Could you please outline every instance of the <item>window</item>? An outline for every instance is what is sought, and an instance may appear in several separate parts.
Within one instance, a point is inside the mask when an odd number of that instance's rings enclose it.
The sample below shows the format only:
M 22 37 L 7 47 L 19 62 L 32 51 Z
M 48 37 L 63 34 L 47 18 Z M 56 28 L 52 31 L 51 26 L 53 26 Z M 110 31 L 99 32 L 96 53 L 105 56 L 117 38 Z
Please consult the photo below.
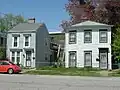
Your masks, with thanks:
M 12 44 L 13 47 L 18 47 L 19 43 L 19 40 L 20 34 L 12 34 L 12 41 L 13 39 Z
M 48 39 L 46 38 L 45 38 L 45 43 L 46 47 L 48 44 L 47 41 L 48 43 Z
M 14 47 L 18 47 L 17 46 L 18 37 L 14 37 Z
M 92 30 L 85 30 L 84 33 L 84 43 L 92 43 Z
M 9 65 L 9 63 L 7 62 L 2 62 L 1 66 L 2 65 Z
M 29 46 L 29 36 L 25 36 L 25 46 Z
M 70 51 L 69 54 L 69 67 L 76 67 L 76 51 Z
M 69 43 L 71 44 L 75 44 L 76 42 L 76 31 L 70 31 L 69 34 Z
M 17 64 L 20 63 L 20 52 L 18 50 L 17 55 Z
M 105 29 L 100 29 L 99 32 L 100 33 L 99 36 L 100 34 L 99 38 L 99 42 L 102 43 L 107 43 L 107 30 Z
M 45 54 L 45 60 L 47 60 L 47 54 Z
M 15 63 L 15 52 L 12 52 L 12 62 Z
M 91 68 L 92 64 L 92 51 L 85 51 L 84 54 L 84 66 L 86 67 L 90 66 Z

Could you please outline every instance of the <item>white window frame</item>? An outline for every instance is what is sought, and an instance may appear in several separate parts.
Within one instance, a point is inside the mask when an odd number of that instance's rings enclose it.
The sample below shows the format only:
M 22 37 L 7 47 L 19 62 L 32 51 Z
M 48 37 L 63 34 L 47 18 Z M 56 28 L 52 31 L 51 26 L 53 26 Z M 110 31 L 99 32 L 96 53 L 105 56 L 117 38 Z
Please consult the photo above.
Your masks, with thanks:
M 26 36 L 24 36 L 24 41 L 23 46 L 26 48 L 30 47 L 30 36 L 28 36 L 28 40 L 29 38 L 28 42 L 29 40 L 28 46 L 25 46 L 25 40 Z
M 73 31 L 69 31 L 69 44 L 76 44 L 77 40 L 77 31 L 75 30 Z M 74 38 L 70 36 L 73 35 L 74 37 Z M 72 39 L 73 39 L 73 40 L 72 41 Z
M 12 52 L 14 52 L 14 57 L 15 59 L 13 63 L 17 64 L 17 53 L 18 51 L 11 51 L 10 54 L 11 62 L 12 60 Z M 20 60 L 19 64 L 21 64 L 21 51 L 18 52 L 20 52 Z
M 91 29 L 89 30 L 84 30 L 84 43 L 92 43 L 92 30 Z M 88 32 L 90 37 L 86 37 L 88 38 L 89 38 L 89 41 L 87 40 L 86 39 L 85 35 L 86 36 L 86 32 L 87 34 Z
M 17 62 L 17 58 L 19 57 L 20 61 L 19 59 L 19 63 L 20 65 L 21 58 L 20 58 L 21 56 L 21 52 L 19 51 L 16 51 L 16 64 Z M 18 52 L 19 52 L 19 56 L 18 56 Z
M 77 65 L 77 51 L 69 51 L 69 67 L 76 67 Z M 73 55 L 75 56 L 74 59 L 73 56 L 71 60 L 71 55 Z M 73 61 L 72 63 L 73 60 L 75 65 L 73 65 Z
M 99 43 L 108 43 L 108 33 L 107 29 L 99 29 Z M 105 37 L 101 37 L 102 34 L 103 33 L 107 36 Z M 106 40 L 107 41 L 102 41 L 102 39 L 100 38 L 105 38 Z
M 84 51 L 84 67 L 92 67 L 92 51 Z M 86 60 L 86 54 L 89 54 L 90 56 L 90 62 L 88 64 L 88 60 Z
M 17 48 L 19 47 L 19 37 L 17 36 L 13 36 L 12 39 L 12 46 L 13 48 Z M 15 47 L 14 44 L 14 38 L 17 37 L 17 46 Z

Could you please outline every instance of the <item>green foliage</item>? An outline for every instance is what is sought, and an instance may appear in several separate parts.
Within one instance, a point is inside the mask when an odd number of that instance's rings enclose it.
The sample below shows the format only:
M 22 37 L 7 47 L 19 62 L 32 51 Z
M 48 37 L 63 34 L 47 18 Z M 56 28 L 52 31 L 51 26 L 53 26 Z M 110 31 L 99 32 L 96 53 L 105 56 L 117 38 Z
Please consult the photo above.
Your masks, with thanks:
M 5 14 L 4 16 L 0 17 L 0 29 L 1 31 L 8 30 L 12 28 L 16 25 L 20 23 L 26 22 L 23 17 L 24 16 L 18 15 L 16 15 L 16 16 L 12 14 Z
M 0 47 L 0 59 L 4 59 L 5 57 L 5 48 Z
M 23 17 L 24 16 L 18 15 L 16 15 L 16 16 L 12 14 L 8 13 L 10 14 L 5 14 L 4 16 L 0 16 L 0 30 L 1 32 L 4 31 L 8 30 L 12 28 L 16 25 L 20 23 L 26 22 Z M 0 47 L 0 58 L 5 58 L 5 49 L 2 47 Z
M 86 68 L 69 68 L 59 67 L 55 68 L 54 66 L 44 66 L 46 67 L 37 68 L 37 70 L 54 70 L 63 72 L 63 71 L 67 72 L 66 71 L 68 72 L 73 71 L 73 72 L 78 71 L 100 71 L 100 69 L 98 68 L 84 67 Z
M 63 68 L 57 67 L 59 68 L 47 67 L 43 67 L 41 68 L 40 68 L 36 70 L 31 70 L 24 73 L 30 74 L 41 75 L 64 75 L 77 76 L 100 76 L 100 72 L 99 74 L 100 70 L 96 69 L 92 69 L 90 70 L 87 68 Z
M 52 35 L 50 36 L 54 37 L 54 41 L 56 42 L 60 40 L 64 40 L 65 38 L 64 34 L 59 34 L 61 35 Z
M 114 54 L 116 59 L 120 60 L 120 27 L 117 27 L 116 30 L 116 32 L 113 38 L 112 48 L 113 52 L 113 54 Z

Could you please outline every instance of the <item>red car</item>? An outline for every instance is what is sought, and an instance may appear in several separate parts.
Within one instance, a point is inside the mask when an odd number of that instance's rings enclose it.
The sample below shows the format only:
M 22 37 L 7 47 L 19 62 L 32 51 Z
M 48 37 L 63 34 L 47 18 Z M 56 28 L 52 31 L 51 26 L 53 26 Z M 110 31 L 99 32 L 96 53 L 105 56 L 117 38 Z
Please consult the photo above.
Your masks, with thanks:
M 0 72 L 5 73 L 13 74 L 11 73 L 17 73 L 21 72 L 21 68 L 15 64 L 7 60 L 0 60 Z

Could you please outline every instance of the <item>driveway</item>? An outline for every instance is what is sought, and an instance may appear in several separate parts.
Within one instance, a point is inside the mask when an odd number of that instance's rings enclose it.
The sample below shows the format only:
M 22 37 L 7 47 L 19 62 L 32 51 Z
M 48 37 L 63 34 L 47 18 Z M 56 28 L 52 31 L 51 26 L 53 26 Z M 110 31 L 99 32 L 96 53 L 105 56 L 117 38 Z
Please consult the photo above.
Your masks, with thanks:
M 0 74 L 0 90 L 120 90 L 120 78 L 103 77 L 85 77 L 69 76 L 53 76 L 45 75 L 47 76 L 43 75 L 31 75 L 15 74 L 17 75 Z

